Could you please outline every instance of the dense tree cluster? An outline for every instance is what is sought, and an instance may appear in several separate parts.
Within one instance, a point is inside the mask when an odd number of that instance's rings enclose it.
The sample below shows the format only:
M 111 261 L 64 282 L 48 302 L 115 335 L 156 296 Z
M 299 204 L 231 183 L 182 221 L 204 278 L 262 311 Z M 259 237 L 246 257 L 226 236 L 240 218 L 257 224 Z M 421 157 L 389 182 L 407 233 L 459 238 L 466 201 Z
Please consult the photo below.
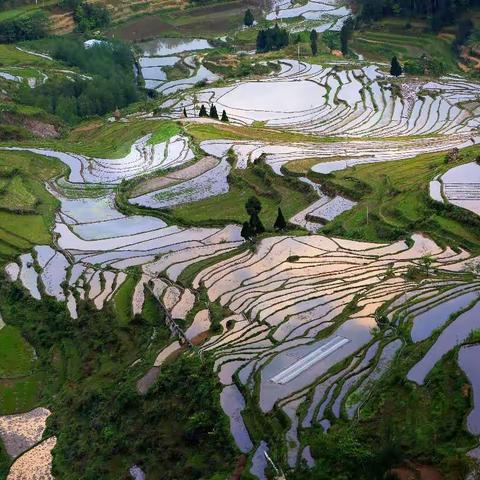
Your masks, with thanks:
M 73 81 L 62 78 L 53 78 L 33 90 L 25 86 L 19 91 L 18 98 L 20 102 L 39 107 L 50 113 L 57 115 L 67 122 L 72 124 L 83 118 L 95 115 L 102 115 L 113 110 L 117 107 L 121 108 L 138 99 L 138 92 L 133 73 L 133 55 L 128 47 L 120 43 L 107 43 L 96 45 L 86 50 L 81 42 L 63 39 L 55 42 L 51 49 L 53 57 L 63 61 L 69 65 L 77 68 L 91 78 L 77 76 Z
M 269 28 L 258 31 L 256 42 L 256 49 L 258 53 L 268 52 L 269 51 L 278 50 L 285 47 L 289 45 L 289 35 L 287 30 L 279 27 L 277 23 L 273 28 Z
M 103 27 L 109 24 L 111 20 L 110 13 L 104 5 L 97 3 L 92 3 L 81 0 L 59 0 L 58 4 L 60 8 L 73 11 L 74 13 L 74 19 L 76 23 L 78 31 L 85 32 Z
M 213 104 L 210 105 L 209 113 L 204 105 L 202 104 L 199 111 L 199 117 L 209 117 L 217 120 L 219 119 L 219 115 L 216 106 Z M 225 110 L 223 110 L 221 117 L 221 121 L 226 122 L 230 121 L 229 120 L 228 116 Z M 185 118 L 187 116 L 186 111 L 184 108 L 184 114 Z
M 440 60 L 432 58 L 427 57 L 426 55 L 422 55 L 419 59 L 409 59 L 405 61 L 404 66 L 404 72 L 413 75 L 432 75 L 437 77 L 446 74 L 448 69 L 445 64 Z
M 144 358 L 152 348 L 158 351 L 170 342 L 170 332 L 165 325 L 163 309 L 147 295 L 147 308 L 128 323 L 122 325 L 111 307 L 99 311 L 91 303 L 81 302 L 78 321 L 72 322 L 65 305 L 47 296 L 40 303 L 34 300 L 20 287 L 6 280 L 0 271 L 0 297 L 2 301 L 2 314 L 8 323 L 20 328 L 35 350 L 42 371 L 37 373 L 43 381 L 42 389 L 55 413 L 49 420 L 49 432 L 61 438 L 55 451 L 55 476 L 63 479 L 116 480 L 126 477 L 129 467 L 141 459 L 141 465 L 152 477 L 164 480 L 226 478 L 234 463 L 236 453 L 226 417 L 222 412 L 219 402 L 221 386 L 213 370 L 212 360 L 195 354 L 185 355 L 163 367 L 157 379 L 145 395 L 139 395 L 135 382 L 145 374 L 149 365 L 128 369 L 133 358 Z M 52 360 L 54 354 L 62 371 Z
M 474 25 L 471 19 L 467 19 L 460 22 L 457 29 L 453 45 L 457 51 L 465 44 L 466 44 L 469 39 L 474 31 Z
M 33 40 L 45 37 L 48 33 L 49 27 L 49 20 L 47 15 L 42 11 L 37 11 L 29 15 L 24 15 L 0 22 L 0 43 L 12 43 L 27 40 Z
M 214 119 L 217 119 L 217 121 L 219 117 L 218 114 L 216 107 L 213 103 L 210 107 L 210 109 L 209 116 Z
M 103 27 L 109 24 L 111 19 L 108 10 L 102 5 L 94 3 L 89 3 L 83 2 L 74 10 L 74 18 L 77 25 L 77 30 L 81 32 L 85 32 Z
M 364 21 L 376 20 L 387 15 L 398 15 L 406 18 L 417 17 L 429 17 L 431 28 L 434 32 L 438 32 L 443 26 L 451 24 L 455 22 L 458 15 L 464 12 L 469 7 L 476 6 L 480 4 L 479 0 L 418 0 L 414 1 L 408 0 L 359 0 L 362 10 L 361 16 Z

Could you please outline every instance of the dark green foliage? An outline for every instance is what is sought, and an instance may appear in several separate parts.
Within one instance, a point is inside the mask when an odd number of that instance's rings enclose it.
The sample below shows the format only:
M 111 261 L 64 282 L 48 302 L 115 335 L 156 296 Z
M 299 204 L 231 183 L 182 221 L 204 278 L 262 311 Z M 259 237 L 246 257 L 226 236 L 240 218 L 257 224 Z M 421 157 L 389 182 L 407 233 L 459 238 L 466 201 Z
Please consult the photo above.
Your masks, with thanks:
M 278 213 L 277 218 L 274 225 L 274 229 L 277 230 L 283 230 L 285 229 L 287 225 L 282 211 L 280 207 L 278 209 Z
M 466 43 L 473 32 L 474 28 L 474 25 L 471 19 L 467 19 L 460 22 L 457 29 L 453 45 L 454 45 L 454 48 L 458 50 L 460 47 Z
M 246 230 L 245 233 L 253 237 L 264 232 L 265 229 L 259 217 L 262 207 L 260 200 L 256 196 L 251 196 L 247 201 L 245 205 L 245 209 L 250 216 L 249 225 L 250 231 Z
M 111 20 L 110 13 L 104 5 L 97 3 L 86 2 L 83 0 L 59 0 L 58 4 L 61 9 L 74 11 L 74 19 L 77 25 L 77 30 L 81 32 L 86 32 L 103 27 L 109 24 Z
M 250 218 L 250 225 L 251 231 L 254 236 L 261 234 L 265 232 L 265 229 L 257 213 L 253 213 Z
M 49 19 L 45 12 L 41 11 L 37 11 L 31 14 L 6 20 L 0 23 L 0 43 L 12 43 L 27 40 L 33 40 L 45 37 L 48 33 L 49 23 Z
M 217 110 L 215 105 L 212 104 L 210 107 L 210 111 L 209 116 L 212 118 L 217 119 L 219 118 Z
M 404 62 L 404 71 L 409 74 L 416 75 L 430 75 L 438 77 L 447 73 L 447 68 L 445 64 L 440 60 L 428 57 L 424 55 L 418 59 L 410 59 Z
M 365 22 L 377 20 L 385 16 L 396 15 L 405 18 L 427 17 L 429 20 L 430 28 L 434 33 L 438 33 L 444 26 L 450 25 L 456 22 L 459 15 L 465 12 L 470 7 L 478 6 L 478 0 L 444 0 L 440 1 L 424 0 L 420 0 L 412 2 L 408 0 L 359 0 L 359 4 L 361 8 L 360 18 Z
M 7 478 L 7 476 L 9 469 L 10 464 L 12 460 L 6 452 L 4 448 L 2 443 L 0 443 L 0 478 Z
M 250 216 L 255 214 L 258 215 L 261 211 L 262 207 L 261 203 L 257 197 L 253 196 L 246 201 L 245 208 L 247 212 Z
M 341 50 L 344 55 L 347 55 L 349 50 L 348 45 L 353 33 L 354 28 L 354 24 L 353 20 L 350 16 L 344 23 L 342 27 L 340 32 L 340 36 Z
M 322 41 L 326 44 L 329 49 L 334 50 L 332 49 L 340 50 L 341 48 L 340 32 L 327 31 L 322 34 Z
M 82 4 L 83 0 L 58 0 L 58 5 L 61 9 L 66 10 L 74 10 L 77 8 Z
M 316 31 L 317 30 L 312 29 L 310 33 L 310 43 L 312 54 L 313 56 L 317 55 L 318 51 L 318 35 Z
M 207 117 L 208 115 L 208 114 L 204 105 L 202 103 L 199 113 L 199 117 Z
M 394 56 L 391 61 L 391 63 L 390 74 L 396 77 L 400 76 L 403 72 L 403 70 L 396 56 Z
M 110 307 L 100 311 L 85 303 L 80 304 L 78 321 L 72 322 L 64 305 L 48 297 L 41 302 L 35 301 L 22 290 L 0 275 L 0 297 L 2 301 L 2 314 L 7 322 L 21 329 L 23 335 L 35 349 L 42 372 L 44 404 L 48 404 L 54 413 L 49 420 L 47 435 L 57 435 L 58 441 L 54 456 L 53 469 L 55 476 L 66 480 L 115 480 L 128 477 L 128 468 L 139 461 L 150 478 L 197 480 L 201 478 L 210 478 L 217 474 L 226 479 L 234 463 L 234 449 L 226 417 L 222 414 L 218 399 L 221 389 L 209 359 L 202 360 L 197 356 L 182 357 L 168 365 L 164 365 L 157 380 L 145 396 L 137 394 L 135 383 L 150 367 L 152 358 L 170 339 L 170 333 L 162 320 L 163 311 L 158 310 L 151 320 L 138 315 L 129 323 L 120 327 Z M 140 366 L 132 368 L 132 362 L 139 358 L 147 358 Z M 4 464 L 0 448 L 0 473 Z
M 244 25 L 248 27 L 252 26 L 254 22 L 254 18 L 253 14 L 250 9 L 247 9 L 244 16 Z
M 185 106 L 183 109 L 183 114 L 185 118 L 188 117 L 187 112 Z
M 253 237 L 253 233 L 249 221 L 248 223 L 247 221 L 243 223 L 241 231 L 241 235 L 245 240 L 249 240 Z
M 58 115 L 67 122 L 73 124 L 81 119 L 94 115 L 103 115 L 117 108 L 121 108 L 137 100 L 139 96 L 134 77 L 133 70 L 134 58 L 129 48 L 124 44 L 115 42 L 96 45 L 86 50 L 81 41 L 61 39 L 53 41 L 51 48 L 51 53 L 54 58 L 64 61 L 68 65 L 77 67 L 84 73 L 92 77 L 91 79 L 76 77 L 74 81 L 57 78 L 50 79 L 42 85 L 33 90 L 25 85 L 20 89 L 17 98 L 19 102 L 39 107 L 50 113 Z
M 229 122 L 229 119 L 225 110 L 223 110 L 221 120 L 223 122 Z
M 85 32 L 101 28 L 109 24 L 111 20 L 110 15 L 105 6 L 98 3 L 92 3 L 82 2 L 75 9 L 74 14 L 74 18 L 77 25 L 77 30 L 81 32 Z
M 281 29 L 277 24 L 272 28 L 265 29 L 259 31 L 257 35 L 256 46 L 257 53 L 262 53 L 275 50 L 278 50 L 285 47 L 289 45 L 289 35 L 287 29 Z

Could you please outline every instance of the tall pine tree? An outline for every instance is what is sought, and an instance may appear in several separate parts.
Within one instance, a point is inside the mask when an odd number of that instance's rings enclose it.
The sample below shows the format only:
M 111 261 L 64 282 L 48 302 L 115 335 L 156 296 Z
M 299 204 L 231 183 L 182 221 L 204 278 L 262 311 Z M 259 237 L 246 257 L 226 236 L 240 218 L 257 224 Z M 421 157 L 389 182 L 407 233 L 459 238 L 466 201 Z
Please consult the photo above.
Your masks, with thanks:
M 390 74 L 396 77 L 399 77 L 403 72 L 403 70 L 396 56 L 394 56 L 391 61 L 391 63 Z
M 318 34 L 316 30 L 314 29 L 312 29 L 310 33 L 310 42 L 312 54 L 314 56 L 316 56 L 318 51 Z
M 221 120 L 223 122 L 229 122 L 229 119 L 225 110 L 224 109 L 222 113 Z
M 241 231 L 241 236 L 246 240 L 250 240 L 252 237 L 253 236 L 251 227 L 249 221 L 248 223 L 247 221 L 243 223 Z
M 199 113 L 199 117 L 207 117 L 208 115 L 205 107 L 202 103 Z
M 349 49 L 348 45 L 350 40 L 353 33 L 354 26 L 353 19 L 349 16 L 342 26 L 340 33 L 341 47 L 342 54 L 347 56 Z
M 218 119 L 218 113 L 216 108 L 215 105 L 212 104 L 210 107 L 210 117 L 216 119 Z
M 247 9 L 244 16 L 244 25 L 248 27 L 252 26 L 254 22 L 254 17 L 250 9 Z
M 250 197 L 249 197 L 245 205 L 245 208 L 248 214 L 251 216 L 255 214 L 258 215 L 262 209 L 262 207 L 261 203 L 257 197 L 253 196 L 252 196 Z
M 278 211 L 277 218 L 274 224 L 274 229 L 277 230 L 283 230 L 285 229 L 287 225 L 282 211 L 280 207 L 279 206 Z
M 251 215 L 250 220 L 250 225 L 252 233 L 256 236 L 265 232 L 265 229 L 257 213 L 255 213 Z

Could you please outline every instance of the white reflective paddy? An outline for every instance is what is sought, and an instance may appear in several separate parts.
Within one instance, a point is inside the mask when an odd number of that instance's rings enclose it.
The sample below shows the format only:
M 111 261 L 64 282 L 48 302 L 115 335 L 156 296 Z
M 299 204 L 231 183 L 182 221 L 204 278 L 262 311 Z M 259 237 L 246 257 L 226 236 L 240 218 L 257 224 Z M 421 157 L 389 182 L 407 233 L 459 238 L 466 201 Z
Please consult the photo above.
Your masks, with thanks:
M 338 31 L 347 17 L 351 14 L 350 10 L 337 0 L 310 0 L 305 3 L 299 4 L 291 0 L 274 0 L 271 4 L 270 10 L 266 17 L 269 21 L 288 19 L 299 17 L 302 21 L 291 24 L 286 24 L 282 25 L 294 32 L 311 28 L 319 32 L 330 30 Z
M 146 174 L 153 171 L 178 166 L 193 159 L 194 155 L 189 146 L 187 138 L 180 136 L 174 136 L 167 141 L 156 144 L 148 143 L 152 135 L 148 135 L 135 142 L 132 146 L 129 154 L 123 158 L 115 159 L 90 158 L 83 155 L 60 152 L 39 148 L 26 148 L 8 147 L 7 150 L 25 150 L 45 156 L 56 158 L 67 165 L 70 169 L 68 180 L 73 183 L 79 183 L 118 184 L 123 180 Z
M 20 281 L 35 299 L 50 296 L 66 303 L 73 319 L 77 317 L 77 302 L 86 299 L 98 309 L 104 308 L 127 279 L 128 267 L 138 266 L 141 271 L 132 296 L 132 313 L 141 315 L 147 290 L 163 304 L 173 319 L 186 320 L 204 293 L 234 313 L 220 322 L 220 332 L 212 334 L 208 304 L 202 305 L 185 331 L 185 339 L 214 360 L 214 368 L 223 386 L 221 404 L 230 421 L 230 428 L 240 450 L 252 454 L 251 472 L 264 479 L 269 445 L 251 437 L 242 416 L 247 394 L 265 413 L 279 407 L 292 421 L 285 438 L 289 466 L 295 466 L 302 456 L 311 464 L 314 460 L 299 440 L 303 429 L 318 425 L 326 429 L 335 418 L 352 417 L 378 380 L 401 353 L 403 344 L 395 327 L 409 327 L 414 343 L 433 338 L 433 345 L 408 374 L 408 379 L 422 384 L 443 355 L 463 341 L 478 324 L 478 283 L 457 274 L 466 268 L 469 252 L 446 249 L 420 234 L 412 235 L 412 242 L 400 241 L 390 244 L 376 244 L 314 235 L 265 237 L 255 248 L 234 253 L 243 242 L 237 224 L 218 228 L 195 228 L 170 225 L 155 216 L 125 215 L 116 208 L 113 184 L 160 169 L 177 168 L 194 158 L 186 138 L 178 136 L 158 145 L 149 145 L 147 136 L 137 141 L 124 159 L 92 159 L 79 155 L 41 150 L 35 152 L 59 159 L 71 167 L 70 182 L 79 183 L 74 199 L 62 192 L 62 181 L 50 189 L 61 202 L 54 229 L 56 246 L 39 246 L 6 268 L 11 281 Z M 472 143 L 470 130 L 478 120 L 455 104 L 479 86 L 448 77 L 426 87 L 444 92 L 421 101 L 396 98 L 376 80 L 383 78 L 377 67 L 340 71 L 285 61 L 278 79 L 243 83 L 199 93 L 218 96 L 218 105 L 229 103 L 235 122 L 267 121 L 267 125 L 324 135 L 367 136 L 369 131 L 379 136 L 438 133 L 438 136 L 378 141 L 355 139 L 327 142 L 278 143 L 218 140 L 202 142 L 201 148 L 213 157 L 200 168 L 195 164 L 161 177 L 162 185 L 135 197 L 131 202 L 155 208 L 165 208 L 228 192 L 227 173 L 233 168 L 244 168 L 261 155 L 277 174 L 287 162 L 318 157 L 314 172 L 326 173 L 360 163 L 395 160 Z M 310 230 L 355 205 L 347 199 L 323 197 L 317 184 L 310 183 L 321 198 L 290 220 Z M 417 266 L 424 254 L 430 254 L 442 275 L 433 274 L 419 283 L 405 278 L 408 267 Z M 156 355 L 152 379 L 165 362 L 191 351 L 174 339 Z M 190 265 L 231 251 L 231 257 L 201 269 L 191 287 L 186 288 L 181 276 Z M 474 179 L 475 166 L 449 172 L 440 179 L 446 186 Z M 109 184 L 113 186 L 92 199 L 81 187 L 87 184 Z M 378 333 L 377 314 L 390 301 L 385 314 L 392 325 Z M 164 57 L 143 58 L 143 69 L 160 69 Z M 469 366 L 469 357 L 459 359 L 473 385 L 478 383 Z M 238 163 L 231 168 L 224 158 L 230 147 L 237 153 Z M 478 426 L 478 407 L 469 421 L 472 431 Z M 182 104 L 171 101 L 174 114 Z M 442 193 L 436 185 L 431 189 L 437 197 Z M 367 85 L 371 94 L 361 98 Z
M 442 135 L 463 134 L 463 142 L 480 123 L 479 108 L 464 109 L 462 102 L 478 103 L 479 83 L 466 83 L 455 77 L 444 77 L 436 84 L 426 83 L 422 85 L 402 85 L 401 95 L 393 96 L 388 76 L 374 66 L 343 70 L 304 63 L 293 60 L 281 60 L 281 73 L 256 81 L 239 81 L 227 87 L 208 89 L 196 94 L 196 103 L 188 95 L 172 111 L 179 114 L 186 108 L 190 116 L 194 116 L 194 105 L 214 103 L 218 109 L 225 109 L 231 121 L 241 124 L 251 124 L 255 121 L 264 121 L 267 126 L 326 136 L 359 137 L 391 137 L 421 135 Z M 422 97 L 415 94 L 422 90 Z
M 471 211 L 480 216 L 480 165 L 476 162 L 471 162 L 466 164 L 455 167 L 446 172 L 441 178 L 441 189 L 448 202 Z M 435 192 L 430 192 L 433 199 L 437 200 Z
M 204 39 L 189 39 L 163 38 L 140 43 L 139 46 L 143 52 L 143 56 L 139 58 L 139 63 L 146 88 L 152 89 L 167 95 L 190 88 L 200 81 L 212 82 L 220 78 L 202 65 L 199 57 L 189 56 L 184 56 L 194 51 L 200 51 L 212 48 L 209 42 Z M 171 67 L 177 64 L 182 66 L 189 72 L 185 78 L 169 81 L 164 67 Z

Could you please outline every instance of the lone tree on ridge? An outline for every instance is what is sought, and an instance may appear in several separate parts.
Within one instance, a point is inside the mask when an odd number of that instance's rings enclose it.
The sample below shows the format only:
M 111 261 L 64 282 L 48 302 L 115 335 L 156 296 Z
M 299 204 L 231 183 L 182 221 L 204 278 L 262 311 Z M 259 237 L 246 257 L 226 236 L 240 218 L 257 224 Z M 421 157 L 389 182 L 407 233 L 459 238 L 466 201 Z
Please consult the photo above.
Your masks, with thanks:
M 349 16 L 342 26 L 340 33 L 341 49 L 343 55 L 347 55 L 349 50 L 348 44 L 352 36 L 354 28 L 354 23 L 352 18 Z
M 391 61 L 391 63 L 390 74 L 396 77 L 399 77 L 403 72 L 403 70 L 396 56 L 394 56 Z
M 255 236 L 264 232 L 265 229 L 259 217 L 259 214 L 262 209 L 261 203 L 257 197 L 251 196 L 247 201 L 245 205 L 246 211 L 250 215 L 250 219 L 249 223 L 251 231 L 251 235 Z
M 254 18 L 253 14 L 250 9 L 248 9 L 245 11 L 244 20 L 244 25 L 248 27 L 252 26 L 254 22 Z
M 251 227 L 249 222 L 247 221 L 245 221 L 242 226 L 241 232 L 241 236 L 246 240 L 250 240 L 252 237 L 253 236 Z
M 317 44 L 318 38 L 318 34 L 316 30 L 314 29 L 312 29 L 310 33 L 310 44 L 313 57 L 314 56 L 316 56 L 318 52 L 318 42 Z
M 279 206 L 278 211 L 277 218 L 274 224 L 274 229 L 277 230 L 283 230 L 285 229 L 287 225 L 282 211 L 280 207 Z
M 247 212 L 250 216 L 255 214 L 257 215 L 261 212 L 262 208 L 262 207 L 261 203 L 257 197 L 253 196 L 249 197 L 245 205 L 245 208 Z

